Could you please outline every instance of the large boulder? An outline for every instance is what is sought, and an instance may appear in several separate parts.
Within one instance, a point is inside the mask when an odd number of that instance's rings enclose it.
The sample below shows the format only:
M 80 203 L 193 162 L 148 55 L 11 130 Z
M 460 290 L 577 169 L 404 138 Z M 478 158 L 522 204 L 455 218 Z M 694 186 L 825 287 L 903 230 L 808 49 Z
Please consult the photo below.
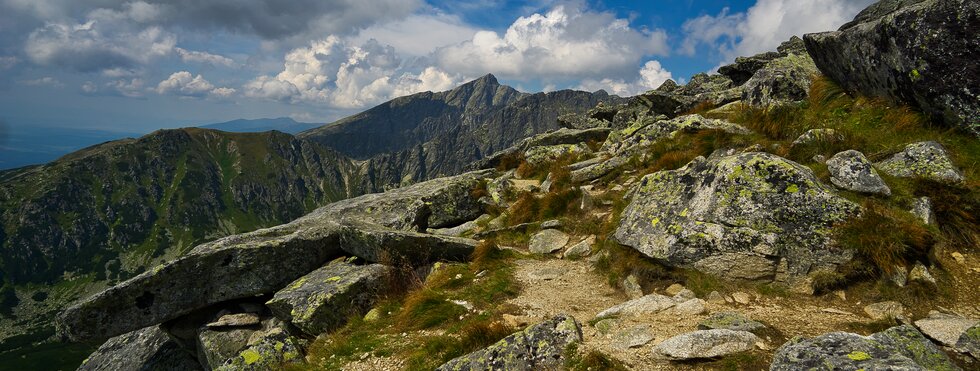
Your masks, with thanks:
M 797 337 L 778 348 L 770 367 L 770 371 L 784 371 L 808 369 L 859 370 L 960 370 L 949 357 L 911 326 L 903 325 L 880 332 L 867 337 L 852 333 L 838 332 L 829 333 L 810 339 Z
M 816 269 L 835 266 L 849 260 L 853 252 L 834 248 L 831 242 L 832 226 L 845 220 L 859 211 L 859 206 L 835 194 L 832 189 L 820 183 L 809 168 L 768 153 L 744 153 L 730 156 L 696 159 L 681 169 L 650 174 L 642 179 L 631 202 L 624 211 L 614 237 L 620 242 L 671 266 L 693 268 L 712 274 L 732 279 L 754 280 L 793 279 L 806 275 Z
M 744 84 L 741 99 L 744 102 L 752 105 L 765 107 L 771 105 L 805 100 L 808 96 L 812 79 L 820 73 L 809 54 L 791 54 L 771 61 L 758 71 Z
M 750 130 L 724 120 L 706 118 L 697 114 L 693 114 L 670 119 L 658 120 L 650 122 L 639 121 L 626 128 L 612 132 L 603 145 L 603 150 L 619 156 L 642 153 L 642 150 L 659 141 L 672 138 L 681 133 L 692 133 L 705 130 L 719 130 L 734 134 L 749 134 Z
M 747 331 L 737 331 L 725 329 L 713 329 L 709 330 L 700 330 L 675 336 L 665 340 L 654 347 L 653 354 L 655 358 L 674 360 L 685 360 L 718 357 L 751 350 L 755 347 L 756 343 L 760 341 L 757 336 Z
M 484 349 L 456 358 L 437 368 L 441 371 L 498 370 L 506 370 L 525 371 L 559 369 L 564 364 L 564 351 L 568 346 L 582 341 L 582 335 L 579 323 L 572 316 L 560 315 L 547 321 L 537 324 L 517 333 L 511 335 Z
M 901 151 L 886 159 L 875 164 L 878 169 L 885 173 L 893 176 L 907 178 L 916 177 L 949 183 L 955 183 L 963 181 L 964 177 L 959 170 L 953 163 L 944 147 L 936 142 L 929 141 L 909 144 Z
M 277 317 L 286 321 L 312 337 L 340 327 L 346 323 L 349 316 L 360 316 L 369 309 L 383 288 L 387 268 L 380 264 L 356 265 L 341 261 L 335 261 L 298 279 L 279 291 L 266 304 Z
M 127 370 L 152 371 L 187 370 L 202 370 L 201 366 L 193 356 L 182 349 L 174 342 L 158 326 L 152 326 L 112 338 L 102 345 L 79 366 L 78 371 L 104 371 Z
M 217 369 L 232 359 L 239 357 L 243 350 L 260 345 L 272 338 L 286 341 L 295 342 L 295 338 L 289 336 L 282 321 L 276 318 L 265 318 L 256 325 L 238 326 L 218 326 L 214 323 L 201 327 L 197 336 L 197 353 L 199 361 L 208 369 Z M 267 358 L 284 358 L 285 354 L 275 355 L 269 354 Z M 282 348 L 281 353 L 288 352 Z
M 471 195 L 471 189 L 490 172 L 477 172 L 422 183 L 385 193 L 368 195 L 332 204 L 290 223 L 249 233 L 231 236 L 198 246 L 185 256 L 152 269 L 71 306 L 59 316 L 58 327 L 63 336 L 74 341 L 103 339 L 174 319 L 188 313 L 225 301 L 274 292 L 339 256 L 353 255 L 371 262 L 407 260 L 416 265 L 439 260 L 461 261 L 468 258 L 477 244 L 475 240 L 412 232 L 419 228 L 451 226 L 478 217 L 482 212 L 480 205 Z
M 879 96 L 917 106 L 937 120 L 980 137 L 980 91 L 976 88 L 980 83 L 980 39 L 976 25 L 980 23 L 980 2 L 972 0 L 949 0 L 903 1 L 887 0 L 874 5 L 838 31 L 810 34 L 804 37 L 807 49 L 820 70 L 847 89 L 871 96 Z

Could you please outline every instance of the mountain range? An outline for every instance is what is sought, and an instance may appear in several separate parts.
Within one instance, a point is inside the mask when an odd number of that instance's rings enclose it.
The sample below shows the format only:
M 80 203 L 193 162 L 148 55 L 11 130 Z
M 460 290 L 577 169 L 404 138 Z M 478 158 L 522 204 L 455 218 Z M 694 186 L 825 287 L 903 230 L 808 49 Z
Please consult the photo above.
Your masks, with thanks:
M 238 120 L 196 128 L 160 130 L 139 138 L 115 140 L 85 148 L 44 165 L 0 171 L 0 273 L 3 292 L 14 293 L 13 300 L 1 303 L 0 340 L 31 333 L 50 333 L 50 316 L 65 304 L 113 282 L 121 281 L 183 254 L 196 245 L 220 237 L 284 223 L 333 201 L 459 172 L 466 165 L 529 136 L 558 128 L 557 116 L 567 113 L 582 113 L 601 102 L 621 99 L 607 94 L 570 91 L 528 94 L 500 84 L 491 74 L 449 91 L 437 93 L 427 92 L 398 98 L 361 113 L 295 136 L 279 131 L 240 133 L 231 132 L 305 127 L 290 119 Z M 19 300 L 42 295 L 44 300 Z

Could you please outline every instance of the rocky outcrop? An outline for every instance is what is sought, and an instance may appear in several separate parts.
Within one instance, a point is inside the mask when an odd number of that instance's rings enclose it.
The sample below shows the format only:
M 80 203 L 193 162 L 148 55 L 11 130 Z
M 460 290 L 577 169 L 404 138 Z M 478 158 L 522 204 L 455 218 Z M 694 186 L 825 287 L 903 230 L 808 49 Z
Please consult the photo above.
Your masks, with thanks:
M 465 206 L 476 204 L 469 191 L 481 173 L 469 173 L 457 177 L 434 180 L 389 193 L 368 195 L 326 206 L 291 223 L 250 233 L 228 237 L 196 247 L 192 252 L 97 294 L 69 308 L 59 317 L 59 331 L 70 340 L 84 340 L 105 338 L 173 319 L 198 309 L 228 300 L 275 292 L 340 255 L 353 255 L 374 263 L 389 258 L 397 262 L 402 259 L 418 264 L 436 260 L 466 260 L 476 246 L 476 241 L 454 237 L 430 235 L 409 231 L 430 226 L 439 227 L 477 217 L 480 213 Z
M 554 369 L 560 368 L 564 363 L 564 351 L 568 346 L 582 341 L 582 335 L 580 326 L 574 318 L 566 315 L 559 315 L 547 321 L 532 326 L 522 331 L 509 336 L 486 348 L 452 360 L 436 369 L 442 371 L 495 370 L 511 370 L 524 371 Z
M 78 371 L 106 371 L 125 370 L 158 371 L 171 370 L 202 370 L 201 366 L 191 354 L 183 350 L 155 325 L 112 338 L 101 346 L 79 366 Z
M 304 363 L 302 348 L 298 338 L 291 336 L 282 326 L 272 326 L 253 335 L 245 348 L 241 349 L 237 354 L 227 360 L 214 370 L 232 371 L 247 370 L 260 371 L 282 369 L 284 364 Z
M 335 261 L 298 279 L 279 291 L 266 304 L 275 315 L 311 336 L 315 336 L 338 328 L 346 323 L 349 316 L 360 316 L 368 310 L 382 290 L 387 269 L 382 264 L 375 264 L 360 266 L 341 261 Z
M 784 57 L 773 60 L 757 71 L 743 86 L 742 102 L 755 106 L 769 106 L 789 102 L 795 102 L 805 100 L 808 96 L 810 87 L 813 78 L 819 75 L 819 71 L 808 54 L 790 54 Z
M 980 137 L 980 92 L 976 88 L 980 83 L 980 67 L 976 62 L 980 57 L 980 38 L 975 27 L 980 21 L 980 3 L 970 0 L 946 0 L 906 1 L 886 0 L 873 5 L 837 31 L 809 34 L 804 37 L 807 49 L 820 70 L 848 90 L 871 96 L 879 96 L 917 106 L 937 120 Z
M 706 130 L 719 130 L 734 134 L 749 134 L 750 131 L 740 126 L 724 120 L 706 118 L 697 114 L 693 114 L 670 119 L 647 122 L 639 121 L 628 127 L 612 132 L 603 145 L 602 150 L 617 155 L 627 155 L 637 153 L 655 143 L 661 140 L 667 140 L 683 132 L 691 133 Z
M 745 153 L 708 159 L 698 158 L 681 169 L 654 173 L 643 178 L 631 202 L 624 211 L 614 237 L 621 243 L 672 266 L 693 268 L 726 278 L 748 280 L 766 280 L 799 278 L 818 268 L 838 265 L 849 260 L 851 252 L 832 248 L 830 227 L 858 213 L 859 206 L 838 196 L 826 186 L 820 183 L 808 168 L 769 153 Z
M 758 337 L 750 332 L 744 331 L 736 331 L 724 329 L 714 329 L 710 330 L 700 330 L 675 336 L 656 345 L 653 350 L 653 357 L 671 360 L 685 360 L 718 357 L 751 350 L 755 347 L 756 343 L 760 341 Z
M 857 192 L 883 195 L 887 196 L 891 194 L 891 190 L 884 182 L 874 169 L 872 165 L 862 153 L 854 150 L 849 150 L 843 152 L 837 153 L 826 162 L 830 175 L 831 182 L 837 187 L 848 190 Z
M 940 143 L 930 141 L 909 144 L 900 152 L 874 165 L 880 170 L 892 176 L 907 178 L 916 177 L 949 183 L 957 183 L 964 180 L 963 175 L 953 163 L 944 147 Z
M 811 339 L 795 338 L 780 347 L 777 351 L 770 367 L 770 371 L 785 371 L 805 369 L 831 369 L 852 370 L 863 369 L 867 370 L 880 369 L 923 370 L 960 370 L 944 353 L 912 327 L 905 325 L 891 328 L 867 337 L 851 333 L 839 332 L 825 334 Z
M 521 155 L 527 157 L 535 153 L 527 153 L 538 147 L 563 146 L 576 145 L 592 141 L 600 142 L 606 139 L 610 132 L 609 128 L 599 128 L 573 129 L 563 128 L 557 130 L 540 134 L 534 136 L 523 140 L 512 146 L 484 158 L 469 165 L 468 168 L 473 169 L 485 169 L 497 167 L 505 158 Z

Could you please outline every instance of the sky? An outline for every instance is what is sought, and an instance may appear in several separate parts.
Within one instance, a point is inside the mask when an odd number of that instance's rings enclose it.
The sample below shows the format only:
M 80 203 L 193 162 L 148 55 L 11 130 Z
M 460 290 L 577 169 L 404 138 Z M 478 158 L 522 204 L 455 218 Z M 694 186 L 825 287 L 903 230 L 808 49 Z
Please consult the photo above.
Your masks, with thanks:
M 760 0 L 534 1 L 478 0 L 466 2 L 431 0 L 0 0 L 0 127 L 62 127 L 137 132 L 246 118 L 291 117 L 299 121 L 328 123 L 398 96 L 425 91 L 443 91 L 491 72 L 503 83 L 528 92 L 562 89 L 599 90 L 626 96 L 655 88 L 668 79 L 683 82 L 698 72 L 711 72 L 737 57 L 772 50 L 793 35 L 837 29 L 873 0 Z

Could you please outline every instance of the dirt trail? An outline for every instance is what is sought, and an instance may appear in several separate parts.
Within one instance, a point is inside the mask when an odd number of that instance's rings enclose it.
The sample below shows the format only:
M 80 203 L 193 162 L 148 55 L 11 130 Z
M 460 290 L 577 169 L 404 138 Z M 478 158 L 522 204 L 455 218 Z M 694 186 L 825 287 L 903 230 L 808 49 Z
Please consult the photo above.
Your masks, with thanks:
M 760 298 L 756 294 L 748 305 L 707 303 L 705 313 L 700 315 L 679 315 L 669 309 L 656 314 L 620 318 L 608 335 L 602 334 L 587 323 L 599 312 L 627 300 L 626 296 L 610 287 L 603 277 L 593 271 L 587 261 L 554 260 L 524 260 L 516 262 L 515 276 L 524 286 L 522 293 L 508 302 L 520 307 L 523 311 L 522 319 L 529 323 L 535 323 L 561 313 L 571 314 L 582 324 L 584 343 L 580 348 L 597 350 L 621 361 L 630 368 L 640 370 L 681 370 L 704 369 L 704 365 L 657 360 L 650 356 L 652 347 L 670 337 L 695 330 L 698 322 L 712 313 L 722 311 L 737 311 L 755 320 L 763 322 L 781 332 L 785 336 L 769 339 L 762 350 L 768 359 L 784 339 L 796 335 L 813 336 L 832 331 L 841 331 L 848 322 L 871 322 L 868 318 L 856 311 L 853 304 L 849 304 L 839 298 Z M 655 338 L 641 347 L 626 349 L 616 345 L 615 336 L 621 331 L 646 325 Z M 825 309 L 831 309 L 854 314 L 828 313 Z

